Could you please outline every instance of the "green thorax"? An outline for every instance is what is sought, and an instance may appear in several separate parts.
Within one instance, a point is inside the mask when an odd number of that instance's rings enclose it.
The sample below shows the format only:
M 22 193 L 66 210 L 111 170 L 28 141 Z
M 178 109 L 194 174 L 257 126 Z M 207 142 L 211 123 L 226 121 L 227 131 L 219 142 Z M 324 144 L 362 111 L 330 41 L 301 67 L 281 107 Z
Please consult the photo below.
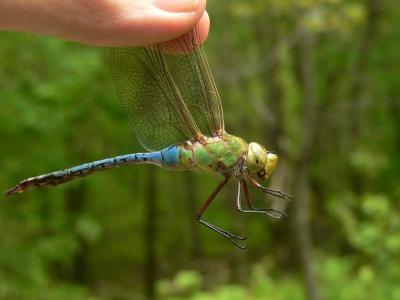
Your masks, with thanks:
M 180 169 L 191 169 L 196 168 L 207 171 L 219 172 L 225 174 L 232 172 L 233 168 L 248 150 L 248 143 L 241 138 L 226 134 L 222 137 L 218 137 L 206 138 L 205 142 L 185 143 L 179 146 L 179 155 Z

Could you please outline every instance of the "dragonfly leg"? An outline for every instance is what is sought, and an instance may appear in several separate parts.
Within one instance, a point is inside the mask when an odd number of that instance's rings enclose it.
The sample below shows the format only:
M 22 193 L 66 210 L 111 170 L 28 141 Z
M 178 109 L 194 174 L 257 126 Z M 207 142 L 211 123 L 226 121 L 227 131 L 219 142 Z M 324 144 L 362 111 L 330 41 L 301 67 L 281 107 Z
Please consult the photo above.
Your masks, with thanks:
M 242 212 L 247 213 L 257 213 L 264 214 L 276 219 L 280 219 L 283 215 L 286 215 L 286 213 L 281 211 L 279 211 L 269 208 L 257 208 L 253 206 L 248 189 L 246 181 L 243 180 L 238 182 L 237 201 L 236 200 L 237 209 Z M 242 208 L 241 203 L 241 192 L 242 188 L 244 193 L 245 199 L 249 208 L 248 210 Z
M 256 188 L 264 192 L 273 196 L 284 200 L 289 201 L 293 198 L 292 196 L 281 191 L 264 187 L 252 178 L 250 176 L 246 176 L 250 183 Z
M 247 237 L 238 236 L 220 228 L 206 221 L 201 218 L 203 214 L 208 207 L 215 198 L 216 196 L 222 189 L 225 186 L 229 179 L 230 178 L 226 177 L 225 180 L 220 183 L 211 194 L 205 202 L 196 213 L 196 220 L 203 225 L 223 236 L 228 239 L 236 246 L 241 249 L 245 249 L 247 247 L 246 246 L 239 244 L 237 240 L 242 241 L 247 239 Z

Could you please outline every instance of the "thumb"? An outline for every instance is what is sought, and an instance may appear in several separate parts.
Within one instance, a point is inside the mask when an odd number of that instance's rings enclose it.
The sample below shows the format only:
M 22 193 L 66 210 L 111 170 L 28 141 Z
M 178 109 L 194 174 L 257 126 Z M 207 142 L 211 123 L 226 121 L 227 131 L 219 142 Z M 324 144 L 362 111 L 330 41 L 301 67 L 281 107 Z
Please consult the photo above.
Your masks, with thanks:
M 182 35 L 187 32 L 203 18 L 208 20 L 208 16 L 205 13 L 206 0 L 119 0 L 117 6 L 113 9 L 111 18 L 102 23 L 96 25 L 96 33 L 90 43 L 102 46 L 142 46 L 171 40 Z M 200 22 L 201 31 L 208 32 L 208 22 Z

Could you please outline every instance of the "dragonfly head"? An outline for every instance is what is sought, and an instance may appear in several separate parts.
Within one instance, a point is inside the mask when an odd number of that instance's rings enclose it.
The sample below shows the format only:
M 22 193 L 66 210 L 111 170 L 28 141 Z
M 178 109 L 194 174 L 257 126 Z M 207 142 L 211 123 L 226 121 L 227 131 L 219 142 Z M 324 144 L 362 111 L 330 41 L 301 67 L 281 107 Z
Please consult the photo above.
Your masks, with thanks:
M 266 150 L 264 147 L 257 143 L 251 142 L 249 145 L 247 156 L 247 166 L 250 173 L 253 177 L 260 179 L 265 179 L 269 177 L 275 168 L 278 160 L 278 156 L 274 153 Z

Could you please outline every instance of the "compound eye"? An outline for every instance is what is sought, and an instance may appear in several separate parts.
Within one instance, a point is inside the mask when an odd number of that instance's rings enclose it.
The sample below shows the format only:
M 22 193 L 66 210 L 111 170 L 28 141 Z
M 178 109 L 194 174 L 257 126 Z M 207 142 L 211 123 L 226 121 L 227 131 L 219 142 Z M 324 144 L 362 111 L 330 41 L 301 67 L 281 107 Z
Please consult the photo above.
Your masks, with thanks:
M 265 167 L 265 172 L 267 177 L 269 177 L 274 170 L 278 161 L 278 156 L 275 154 L 271 152 L 267 154 L 267 159 Z
M 267 156 L 267 154 L 266 149 L 257 143 L 250 143 L 249 146 L 247 161 L 247 164 L 250 170 L 257 172 L 263 170 L 266 164 Z

